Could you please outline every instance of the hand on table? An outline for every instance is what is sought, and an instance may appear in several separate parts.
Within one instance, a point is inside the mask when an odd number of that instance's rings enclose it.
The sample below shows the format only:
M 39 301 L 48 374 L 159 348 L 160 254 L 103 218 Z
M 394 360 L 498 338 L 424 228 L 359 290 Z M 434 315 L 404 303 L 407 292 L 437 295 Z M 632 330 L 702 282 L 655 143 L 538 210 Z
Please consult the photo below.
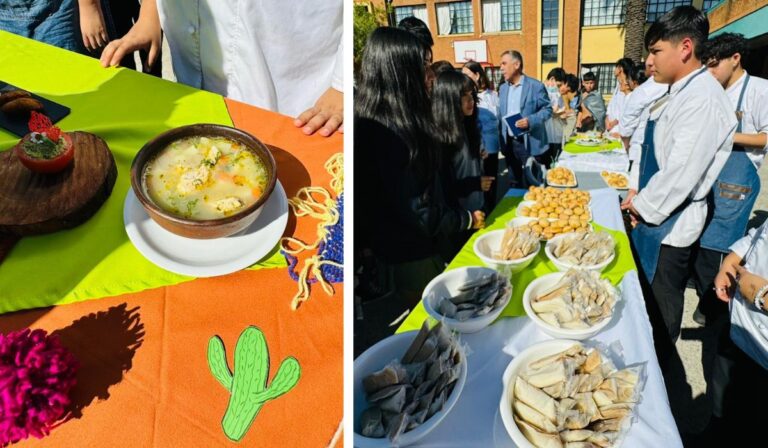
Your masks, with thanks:
M 473 212 L 472 213 L 472 221 L 473 219 L 472 229 L 476 230 L 481 229 L 485 227 L 485 214 L 483 211 L 477 210 Z
M 338 130 L 339 132 L 343 133 L 343 93 L 330 87 L 317 101 L 314 106 L 306 110 L 295 119 L 294 123 L 296 127 L 303 127 L 302 132 L 307 135 L 311 135 L 317 131 L 322 136 L 328 137 Z
M 529 127 L 529 122 L 527 118 L 523 118 L 519 120 L 518 119 L 515 123 L 515 126 L 520 129 L 528 129 Z
M 146 62 L 147 68 L 151 68 L 155 61 L 161 49 L 162 34 L 159 22 L 152 20 L 143 20 L 140 18 L 126 34 L 121 38 L 110 42 L 103 51 L 100 60 L 103 67 L 117 66 L 126 55 L 138 50 L 148 50 L 148 57 Z
M 79 3 L 79 16 L 80 26 L 83 42 L 85 47 L 88 51 L 93 52 L 105 46 L 109 40 L 107 35 L 105 22 L 101 8 L 97 0 L 81 0 Z
M 739 281 L 739 289 L 742 295 L 748 302 L 752 303 L 754 302 L 757 291 L 768 283 L 768 280 L 765 279 L 757 275 L 751 273 L 742 266 L 737 266 L 736 269 Z
M 481 190 L 485 192 L 488 192 L 491 188 L 492 184 L 495 179 L 495 177 L 489 176 L 481 176 L 480 185 L 481 183 Z

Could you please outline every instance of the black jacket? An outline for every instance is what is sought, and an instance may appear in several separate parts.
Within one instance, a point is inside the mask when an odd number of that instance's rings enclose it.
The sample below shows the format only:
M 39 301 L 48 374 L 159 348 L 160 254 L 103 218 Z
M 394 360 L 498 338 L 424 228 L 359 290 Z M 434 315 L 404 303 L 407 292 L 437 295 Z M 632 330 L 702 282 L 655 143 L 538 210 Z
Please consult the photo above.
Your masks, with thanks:
M 364 248 L 370 249 L 378 256 L 391 263 L 419 260 L 439 254 L 438 242 L 470 227 L 470 214 L 465 210 L 449 206 L 444 197 L 438 168 L 434 167 L 431 173 L 416 173 L 409 165 L 409 152 L 405 143 L 392 131 L 374 120 L 357 118 L 354 124 L 354 207 L 355 225 L 354 240 L 356 252 Z

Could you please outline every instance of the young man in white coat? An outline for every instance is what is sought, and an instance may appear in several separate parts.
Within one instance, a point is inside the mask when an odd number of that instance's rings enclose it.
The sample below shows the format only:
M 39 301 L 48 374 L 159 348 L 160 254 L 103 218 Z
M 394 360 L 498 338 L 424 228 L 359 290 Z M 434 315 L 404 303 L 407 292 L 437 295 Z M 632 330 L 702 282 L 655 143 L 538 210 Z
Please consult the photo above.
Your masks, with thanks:
M 684 302 L 684 294 L 693 252 L 706 223 L 708 209 L 707 196 L 730 154 L 736 122 L 731 105 L 721 86 L 701 62 L 702 52 L 709 30 L 709 21 L 702 12 L 690 6 L 675 7 L 651 26 L 644 39 L 655 69 L 654 80 L 670 85 L 668 93 L 651 106 L 640 162 L 638 192 L 621 206 L 628 211 L 636 225 L 630 236 L 640 265 L 641 277 L 649 309 L 657 308 L 660 322 L 653 322 L 659 360 L 663 369 L 676 353 L 674 345 L 680 333 Z
M 179 82 L 296 118 L 294 123 L 306 135 L 316 133 L 326 137 L 343 128 L 343 2 L 339 0 L 317 2 L 308 0 L 280 1 L 223 1 L 143 0 L 138 20 L 126 35 L 109 43 L 102 52 L 101 61 L 103 66 L 117 66 L 125 54 L 141 49 L 149 51 L 148 64 L 152 65 L 159 52 L 163 32 L 170 47 L 174 72 Z
M 706 63 L 710 72 L 722 85 L 739 122 L 735 135 L 732 153 L 713 187 L 714 215 L 703 232 L 694 268 L 693 277 L 700 300 L 700 305 L 694 317 L 701 324 L 709 317 L 715 318 L 728 311 L 722 303 L 716 300 L 712 282 L 720 267 L 723 257 L 728 254 L 730 246 L 745 234 L 752 209 L 760 191 L 760 179 L 757 173 L 768 149 L 768 80 L 750 75 L 741 65 L 748 51 L 747 40 L 740 34 L 724 33 L 710 40 L 707 44 Z

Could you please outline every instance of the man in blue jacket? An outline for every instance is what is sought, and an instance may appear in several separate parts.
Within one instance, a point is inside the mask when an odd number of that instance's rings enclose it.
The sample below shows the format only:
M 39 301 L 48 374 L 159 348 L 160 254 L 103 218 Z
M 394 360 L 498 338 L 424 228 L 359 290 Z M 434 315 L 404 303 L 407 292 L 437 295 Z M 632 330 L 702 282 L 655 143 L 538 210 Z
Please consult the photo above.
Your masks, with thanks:
M 523 173 L 523 167 L 530 156 L 534 156 L 542 163 L 547 156 L 549 147 L 545 124 L 552 114 L 552 110 L 546 88 L 541 82 L 523 74 L 523 56 L 517 51 L 513 50 L 502 53 L 500 67 L 505 81 L 501 86 L 499 94 L 500 101 L 499 114 L 501 118 L 502 150 L 508 167 L 514 177 L 513 184 L 519 187 L 525 187 L 526 182 Z M 512 130 L 504 117 L 511 117 L 519 114 L 521 118 L 517 119 L 513 124 L 516 129 Z

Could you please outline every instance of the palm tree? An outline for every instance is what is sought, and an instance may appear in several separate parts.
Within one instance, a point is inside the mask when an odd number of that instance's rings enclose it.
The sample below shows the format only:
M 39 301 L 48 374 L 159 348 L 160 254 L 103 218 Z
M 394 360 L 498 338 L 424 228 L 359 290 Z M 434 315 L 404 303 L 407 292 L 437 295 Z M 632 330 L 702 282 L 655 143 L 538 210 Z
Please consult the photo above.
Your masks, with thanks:
M 627 0 L 625 23 L 625 44 L 624 57 L 630 58 L 634 61 L 638 62 L 642 60 L 644 45 L 644 38 L 646 18 L 646 0 Z

